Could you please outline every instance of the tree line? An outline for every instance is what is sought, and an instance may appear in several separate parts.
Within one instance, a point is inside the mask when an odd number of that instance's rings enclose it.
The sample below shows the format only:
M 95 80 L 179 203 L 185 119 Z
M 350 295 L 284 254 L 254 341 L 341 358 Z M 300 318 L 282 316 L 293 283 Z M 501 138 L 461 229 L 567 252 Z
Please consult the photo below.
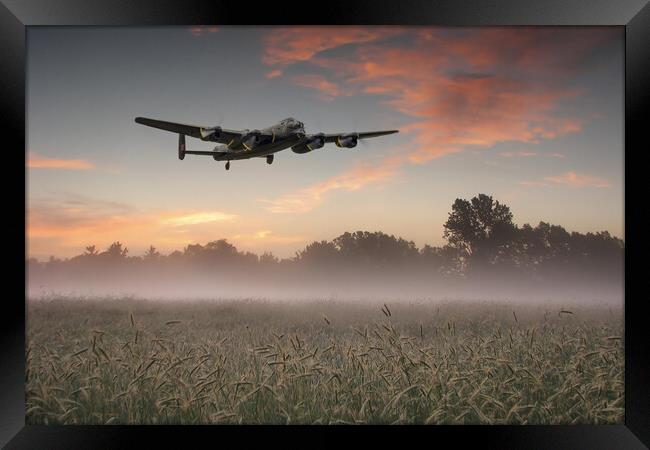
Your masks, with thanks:
M 254 253 L 241 251 L 224 238 L 203 244 L 192 244 L 165 255 L 152 246 L 141 256 L 131 256 L 127 247 L 118 240 L 101 252 L 93 245 L 89 245 L 82 254 L 66 259 L 51 258 L 45 262 L 28 259 L 29 270 L 41 272 L 81 268 L 85 270 L 109 270 L 113 268 L 158 268 L 166 266 L 190 266 L 207 272 L 215 268 L 245 269 L 250 271 L 267 268 L 334 270 L 352 267 L 365 270 L 380 269 L 395 270 L 416 268 L 440 276 L 464 278 L 480 275 L 514 274 L 540 278 L 552 277 L 575 273 L 597 276 L 622 276 L 624 256 L 624 242 L 606 231 L 591 233 L 568 232 L 564 227 L 547 223 L 516 225 L 509 207 L 484 193 L 470 199 L 455 199 L 444 227 L 445 244 L 441 246 L 425 245 L 420 249 L 411 241 L 381 232 L 358 231 L 344 233 L 330 241 L 326 240 L 312 242 L 289 258 L 281 259 L 268 252 L 258 255 Z

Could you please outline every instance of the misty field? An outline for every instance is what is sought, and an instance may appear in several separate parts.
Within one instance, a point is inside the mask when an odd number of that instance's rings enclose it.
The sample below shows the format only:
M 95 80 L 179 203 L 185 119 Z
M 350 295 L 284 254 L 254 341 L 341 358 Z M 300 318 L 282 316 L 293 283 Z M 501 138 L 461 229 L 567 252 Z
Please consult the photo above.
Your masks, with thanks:
M 28 301 L 27 330 L 26 416 L 29 424 L 481 424 L 531 424 L 622 423 L 624 411 L 624 366 L 622 310 L 611 307 L 528 306 L 486 303 L 373 302 L 312 301 L 298 302 L 228 301 L 159 302 L 130 299 L 67 299 L 52 298 Z

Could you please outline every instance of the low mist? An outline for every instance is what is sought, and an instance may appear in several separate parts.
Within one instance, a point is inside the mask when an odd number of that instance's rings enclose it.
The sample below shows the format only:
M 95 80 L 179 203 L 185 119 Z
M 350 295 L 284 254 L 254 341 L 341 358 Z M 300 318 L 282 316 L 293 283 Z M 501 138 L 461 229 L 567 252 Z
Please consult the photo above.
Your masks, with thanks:
M 378 231 L 347 232 L 330 241 L 315 241 L 296 253 L 295 257 L 281 260 L 270 253 L 260 255 L 241 251 L 223 238 L 203 245 L 193 244 L 165 256 L 152 247 L 143 256 L 130 256 L 124 243 L 116 242 L 103 251 L 90 244 L 81 255 L 63 260 L 52 257 L 46 263 L 31 259 L 27 261 L 27 286 L 29 299 L 52 295 L 103 296 L 130 296 L 161 299 L 241 299 L 248 298 L 278 300 L 318 299 L 411 301 L 416 300 L 489 300 L 513 302 L 576 303 L 622 305 L 624 276 L 624 242 L 605 231 L 585 234 L 567 231 L 561 226 L 541 222 L 536 226 L 514 224 L 509 207 L 482 194 L 469 200 L 456 199 L 444 227 L 447 244 L 441 247 L 426 246 L 419 248 L 411 241 Z
M 445 273 L 442 268 L 422 261 L 398 261 L 375 264 L 370 262 L 306 263 L 300 259 L 264 262 L 256 261 L 202 261 L 161 259 L 154 261 L 135 259 L 102 260 L 98 255 L 77 261 L 39 263 L 31 261 L 28 270 L 28 297 L 36 298 L 53 294 L 83 296 L 130 296 L 161 299 L 239 299 L 250 298 L 276 300 L 291 300 L 314 299 L 411 301 L 416 300 L 489 300 L 515 302 L 623 304 L 623 266 L 606 268 L 546 267 L 546 274 L 527 273 L 515 267 L 475 269 L 457 273 Z

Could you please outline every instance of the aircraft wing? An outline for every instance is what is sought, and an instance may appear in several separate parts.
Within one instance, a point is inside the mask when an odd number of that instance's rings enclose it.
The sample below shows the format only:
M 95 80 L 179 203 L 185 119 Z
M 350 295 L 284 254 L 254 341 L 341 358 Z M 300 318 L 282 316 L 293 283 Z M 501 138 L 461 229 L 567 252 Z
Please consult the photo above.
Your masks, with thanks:
M 239 141 L 246 132 L 241 131 L 224 129 L 220 127 L 208 127 L 197 125 L 189 125 L 141 117 L 136 117 L 134 122 L 151 127 L 200 139 L 206 141 L 228 144 L 234 141 Z
M 350 136 L 354 136 L 358 139 L 364 139 L 382 136 L 396 133 L 400 130 L 387 130 L 383 131 L 361 132 L 342 133 L 330 134 L 325 134 L 325 143 L 333 143 L 340 139 L 344 137 Z

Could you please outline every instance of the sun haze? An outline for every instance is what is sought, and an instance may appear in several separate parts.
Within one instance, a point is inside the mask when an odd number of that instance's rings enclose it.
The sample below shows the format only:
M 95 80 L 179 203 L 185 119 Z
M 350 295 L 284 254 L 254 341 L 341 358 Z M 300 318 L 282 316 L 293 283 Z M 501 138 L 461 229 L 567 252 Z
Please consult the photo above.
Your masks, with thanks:
M 509 204 L 518 224 L 549 221 L 579 232 L 606 230 L 623 239 L 623 31 L 619 28 L 462 28 L 388 27 L 219 27 L 121 28 L 32 28 L 28 29 L 27 223 L 28 256 L 41 259 L 79 255 L 88 244 L 103 248 L 118 240 L 126 243 L 132 255 L 141 255 L 152 244 L 165 254 L 192 244 L 227 239 L 240 249 L 288 258 L 314 240 L 331 239 L 348 230 L 378 230 L 413 240 L 418 246 L 443 243 L 443 226 L 453 200 L 485 192 Z M 307 133 L 399 129 L 401 133 L 383 137 L 351 149 L 329 145 L 305 155 L 280 151 L 271 167 L 261 159 L 234 161 L 229 172 L 209 157 L 176 158 L 177 135 L 134 124 L 135 116 L 234 129 L 261 129 L 289 116 L 304 122 Z M 208 143 L 188 138 L 188 149 L 212 150 Z

